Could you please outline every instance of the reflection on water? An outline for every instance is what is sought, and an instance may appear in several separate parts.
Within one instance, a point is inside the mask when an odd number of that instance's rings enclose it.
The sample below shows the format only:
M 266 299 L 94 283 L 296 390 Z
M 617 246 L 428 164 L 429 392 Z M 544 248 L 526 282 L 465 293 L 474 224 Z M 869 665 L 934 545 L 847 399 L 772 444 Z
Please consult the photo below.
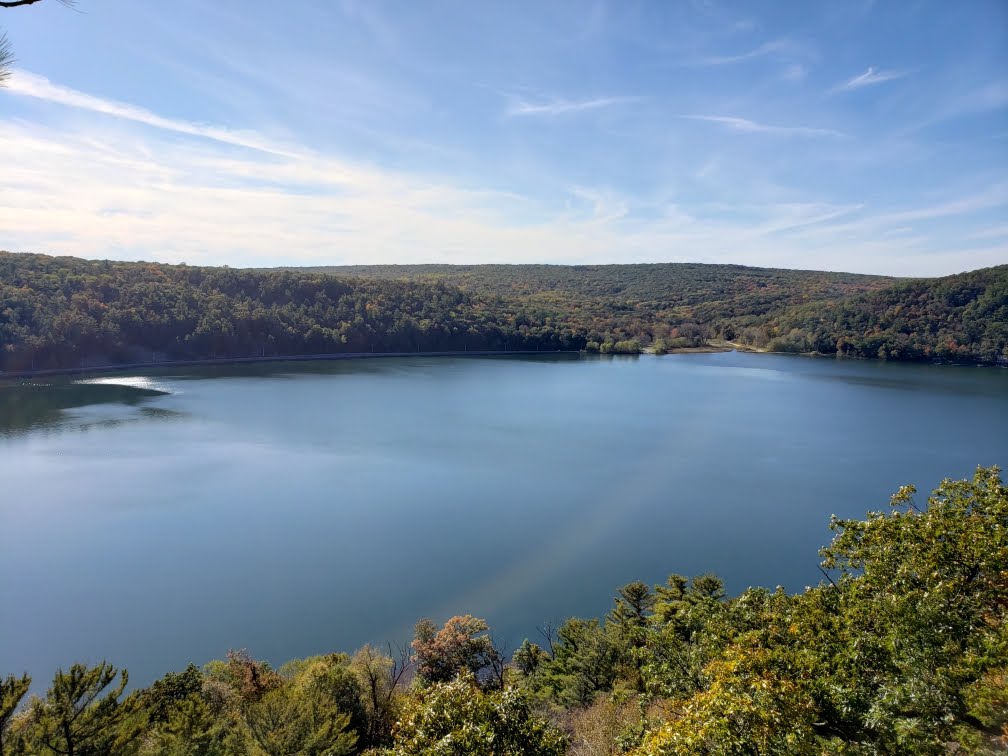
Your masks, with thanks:
M 11 385 L 0 385 L 0 437 L 12 437 L 43 430 L 86 430 L 97 427 L 111 428 L 122 423 L 146 419 L 163 419 L 176 416 L 181 413 L 139 405 L 169 392 L 153 387 L 157 382 L 144 378 L 117 378 L 77 381 L 29 382 Z M 74 410 L 103 405 L 119 405 L 115 412 L 104 417 L 78 417 Z
M 80 418 L 74 413 L 66 415 L 64 421 L 56 426 L 62 429 L 73 430 L 84 432 L 95 430 L 108 430 L 130 424 L 143 422 L 148 420 L 169 421 L 185 419 L 188 415 L 184 412 L 165 408 L 142 407 L 137 410 L 125 415 L 112 416 L 80 422 L 74 422 Z
M 119 386 L 156 392 L 157 394 L 171 393 L 166 384 L 155 377 L 149 376 L 105 376 L 82 379 L 75 381 L 75 385 L 112 386 Z
M 930 392 L 945 395 L 951 394 L 981 396 L 989 394 L 991 381 L 989 377 L 992 372 L 1000 372 L 999 368 L 978 368 L 962 366 L 946 366 L 942 381 L 938 384 L 928 372 L 929 366 L 916 365 L 908 366 L 897 375 L 893 375 L 891 371 L 883 375 L 880 369 L 877 374 L 873 374 L 873 370 L 878 370 L 878 365 L 861 363 L 857 365 L 857 372 L 836 374 L 830 373 L 821 373 L 814 375 L 815 379 L 852 385 L 901 391 Z

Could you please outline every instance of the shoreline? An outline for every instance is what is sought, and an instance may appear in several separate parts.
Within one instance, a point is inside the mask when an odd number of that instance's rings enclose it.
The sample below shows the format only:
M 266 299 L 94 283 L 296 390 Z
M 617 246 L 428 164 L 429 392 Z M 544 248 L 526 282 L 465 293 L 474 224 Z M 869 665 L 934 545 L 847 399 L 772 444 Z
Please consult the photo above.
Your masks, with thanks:
M 59 368 L 6 372 L 0 371 L 0 381 L 7 379 L 18 379 L 65 375 L 85 375 L 93 373 L 106 373 L 156 368 L 290 362 L 333 361 L 375 358 L 418 357 L 483 357 L 579 355 L 583 353 L 579 350 L 469 350 L 465 351 L 389 352 L 356 352 L 321 354 L 190 359 L 127 363 L 69 368 Z
M 735 352 L 741 354 L 761 354 L 862 362 L 883 362 L 970 367 L 988 367 L 1008 369 L 1008 365 L 967 362 L 955 362 L 912 360 L 883 360 L 841 356 L 814 352 L 780 352 L 727 341 L 717 341 L 698 347 L 678 347 L 659 354 L 650 347 L 646 347 L 636 354 L 604 354 L 582 350 L 489 350 L 393 352 L 357 352 L 296 355 L 188 359 L 125 363 L 69 368 L 58 368 L 4 372 L 0 370 L 0 384 L 8 380 L 20 380 L 51 376 L 81 376 L 158 368 L 191 367 L 225 365 L 354 360 L 373 358 L 384 359 L 418 357 L 434 358 L 449 357 L 506 357 L 511 356 L 534 357 L 558 356 L 631 357 L 645 356 L 658 357 L 682 354 L 706 354 Z

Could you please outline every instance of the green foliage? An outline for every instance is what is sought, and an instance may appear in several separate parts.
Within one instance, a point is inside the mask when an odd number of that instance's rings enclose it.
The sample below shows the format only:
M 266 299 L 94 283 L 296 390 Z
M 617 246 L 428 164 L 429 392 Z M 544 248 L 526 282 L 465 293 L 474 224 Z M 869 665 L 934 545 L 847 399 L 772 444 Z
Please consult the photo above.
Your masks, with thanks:
M 129 679 L 125 670 L 120 673 L 110 664 L 103 662 L 92 668 L 76 663 L 66 672 L 58 670 L 45 698 L 33 701 L 28 740 L 54 753 L 82 756 L 113 753 L 121 750 L 139 734 L 140 727 L 135 720 L 136 712 L 133 707 L 119 700 Z M 118 685 L 110 689 L 118 674 L 120 680 Z
M 989 364 L 1008 364 L 1008 266 L 1000 266 L 942 278 L 905 281 L 881 289 L 827 302 L 794 306 L 781 311 L 735 318 L 733 330 L 738 330 L 737 339 L 743 343 L 776 351 L 813 352 L 858 358 L 902 360 L 932 360 Z
M 284 665 L 279 672 L 302 698 L 309 700 L 324 700 L 330 702 L 339 711 L 348 716 L 348 728 L 357 732 L 367 732 L 367 716 L 362 698 L 362 690 L 357 676 L 350 666 L 350 658 L 345 654 L 335 653 L 295 661 Z
M 244 270 L 85 260 L 0 252 L 0 369 L 7 371 L 163 360 L 343 353 L 488 350 L 574 350 L 634 354 L 650 343 L 656 352 L 703 345 L 715 335 L 760 348 L 891 359 L 968 361 L 992 364 L 1008 361 L 1008 265 L 940 279 L 899 282 L 880 277 L 711 265 L 515 266 L 362 266 L 313 270 Z
M 407 671 L 413 667 L 407 659 L 405 651 L 401 653 L 398 661 L 367 644 L 354 654 L 350 667 L 358 682 L 366 724 L 364 730 L 359 730 L 364 744 L 370 746 L 381 746 L 390 742 L 393 725 L 399 714 L 402 696 L 399 686 Z
M 543 720 L 533 715 L 528 700 L 518 689 L 511 688 L 490 692 L 481 691 L 472 672 L 465 671 L 452 681 L 433 684 L 420 690 L 409 703 L 397 727 L 393 752 L 397 756 L 559 756 L 565 752 L 566 742 L 563 735 Z
M 616 627 L 618 632 L 629 644 L 639 646 L 644 644 L 644 632 L 648 624 L 648 617 L 655 603 L 655 597 L 648 585 L 640 581 L 635 581 L 620 588 L 614 601 L 615 605 L 608 618 L 609 622 Z
M 350 721 L 350 715 L 339 711 L 336 702 L 319 687 L 288 685 L 284 687 L 271 689 L 247 707 L 244 716 L 252 740 L 267 756 L 284 756 L 292 754 L 339 756 L 352 753 L 357 740 L 356 734 L 347 731 Z
M 536 644 L 532 643 L 526 638 L 512 656 L 512 666 L 526 678 L 530 678 L 536 675 L 545 663 L 549 662 L 549 657 L 544 650 Z
M 567 619 L 554 635 L 547 626 L 550 654 L 527 639 L 513 655 L 514 674 L 506 678 L 484 621 L 469 615 L 451 618 L 442 628 L 422 619 L 413 644 L 420 684 L 406 687 L 407 651 L 397 661 L 367 645 L 352 658 L 335 653 L 289 662 L 277 671 L 240 650 L 225 660 L 171 674 L 120 701 L 127 679 L 108 664 L 59 671 L 47 696 L 16 712 L 30 682 L 27 677 L 0 680 L 0 742 L 4 753 L 147 754 L 349 754 L 365 748 L 384 754 L 563 754 L 567 739 L 533 711 L 533 704 L 560 721 L 571 736 L 571 754 L 881 754 L 1002 754 L 1008 747 L 1008 498 L 998 467 L 978 468 L 972 480 L 943 481 L 924 506 L 916 504 L 912 487 L 899 490 L 889 512 L 869 512 L 864 520 L 831 520 L 835 538 L 821 552 L 828 581 L 795 595 L 753 587 L 730 599 L 718 577 L 673 575 L 654 589 L 639 581 L 622 587 L 604 624 L 597 619 Z
M 162 678 L 156 681 L 141 694 L 142 704 L 152 722 L 157 723 L 167 721 L 174 707 L 180 702 L 201 693 L 204 681 L 202 673 L 195 665 L 191 664 L 181 673 L 168 673 Z
M 5 678 L 0 680 L 0 755 L 7 753 L 5 749 L 5 744 L 11 719 L 17 710 L 20 703 L 31 686 L 31 679 L 26 673 L 20 677 L 9 675 Z
M 1008 498 L 996 468 L 979 469 L 972 481 L 944 481 L 923 509 L 913 503 L 911 487 L 894 495 L 892 513 L 871 512 L 865 520 L 833 520 L 836 537 L 823 552 L 823 568 L 839 573 L 834 581 L 793 597 L 754 589 L 727 603 L 708 590 L 708 600 L 690 602 L 686 583 L 675 575 L 656 606 L 655 633 L 650 646 L 655 664 L 644 666 L 652 694 L 663 698 L 671 715 L 645 738 L 640 754 L 717 753 L 950 753 L 958 747 L 970 752 L 994 752 L 1008 744 L 1008 689 L 1006 685 L 1008 585 Z M 691 614 L 708 601 L 721 608 L 700 618 Z
M 244 270 L 82 260 L 0 252 L 0 370 L 75 368 L 87 364 L 146 362 L 156 360 L 343 353 L 540 349 L 581 349 L 585 340 L 532 307 L 514 307 L 466 293 L 442 282 L 351 280 L 318 273 Z
M 620 650 L 611 635 L 605 631 L 597 619 L 587 619 L 569 618 L 558 630 L 554 657 L 542 672 L 542 685 L 548 689 L 555 700 L 565 705 L 585 705 L 590 703 L 599 691 L 610 690 L 616 678 L 617 668 L 620 658 Z
M 703 689 L 677 703 L 674 716 L 647 735 L 642 746 L 634 752 L 640 756 L 668 756 L 672 754 L 813 754 L 823 752 L 814 737 L 813 726 L 815 707 L 811 695 L 804 685 L 792 678 L 774 655 L 753 638 L 743 637 L 726 649 L 725 653 L 708 664 L 704 671 L 706 681 Z
M 850 698 L 860 703 L 855 720 L 842 722 L 846 729 L 869 735 L 888 748 L 940 753 L 956 727 L 986 728 L 970 711 L 971 687 L 1005 667 L 1005 613 L 1008 606 L 1008 490 L 1002 485 L 998 468 L 978 469 L 972 481 L 943 481 L 922 509 L 913 502 L 914 488 L 905 486 L 893 497 L 891 513 L 871 512 L 865 521 L 833 520 L 830 526 L 838 533 L 823 553 L 825 568 L 839 570 L 832 624 L 837 640 L 826 647 L 832 658 L 822 663 L 841 664 L 854 674 L 840 677 L 832 707 L 841 710 Z
M 615 599 L 615 607 L 607 617 L 607 626 L 614 637 L 616 647 L 622 652 L 620 662 L 624 670 L 623 675 L 639 693 L 644 691 L 644 682 L 641 670 L 644 659 L 642 651 L 647 641 L 648 618 L 655 602 L 655 597 L 648 585 L 639 580 L 621 587 Z
M 598 352 L 605 354 L 639 354 L 642 350 L 638 341 L 634 340 L 624 340 L 616 341 L 606 340 L 599 345 Z
M 201 695 L 195 693 L 173 701 L 171 708 L 165 711 L 164 720 L 157 726 L 152 729 L 150 737 L 151 752 L 168 756 L 222 756 L 234 750 L 228 748 L 226 729 L 219 726 L 210 707 Z

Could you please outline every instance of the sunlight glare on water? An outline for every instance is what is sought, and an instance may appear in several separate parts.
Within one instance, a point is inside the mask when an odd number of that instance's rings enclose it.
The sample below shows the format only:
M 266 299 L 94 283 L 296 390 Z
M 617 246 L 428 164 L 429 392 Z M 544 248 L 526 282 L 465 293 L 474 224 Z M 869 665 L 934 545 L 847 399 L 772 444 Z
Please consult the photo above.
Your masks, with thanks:
M 105 376 L 88 378 L 76 380 L 75 383 L 87 385 L 97 385 L 118 386 L 155 391 L 168 394 L 177 393 L 177 389 L 165 382 L 149 376 L 117 376 Z

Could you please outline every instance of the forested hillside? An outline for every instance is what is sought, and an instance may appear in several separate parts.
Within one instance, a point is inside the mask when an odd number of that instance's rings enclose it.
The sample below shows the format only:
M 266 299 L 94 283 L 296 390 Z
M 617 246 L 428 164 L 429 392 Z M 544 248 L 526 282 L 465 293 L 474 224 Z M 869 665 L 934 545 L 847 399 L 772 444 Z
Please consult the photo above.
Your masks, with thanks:
M 454 284 L 466 291 L 493 294 L 507 301 L 530 302 L 593 341 L 632 339 L 646 345 L 658 340 L 673 346 L 695 345 L 714 337 L 760 349 L 899 360 L 935 360 L 995 364 L 1008 362 L 1008 265 L 934 279 L 897 280 L 878 276 L 696 264 L 640 264 L 591 266 L 500 265 L 464 266 L 348 266 L 316 269 L 338 275 L 373 280 L 441 281 Z
M 736 318 L 731 324 L 741 340 L 777 351 L 818 352 L 868 358 L 973 362 L 991 364 L 1008 363 L 1008 265 L 936 279 L 922 279 L 905 281 L 868 293 L 835 301 L 790 308 L 779 314 Z
M 305 270 L 253 270 L 97 261 L 0 252 L 0 370 L 68 368 L 125 362 L 357 352 L 580 349 L 634 352 L 648 346 L 661 350 L 701 346 L 714 338 L 762 349 L 888 359 L 939 360 L 995 364 L 1008 361 L 1008 265 L 945 278 L 904 281 L 846 274 L 687 264 L 587 266 L 375 266 Z
M 840 273 L 756 268 L 733 265 L 669 263 L 653 264 L 559 266 L 553 265 L 406 265 L 350 266 L 311 269 L 342 277 L 350 276 L 366 280 L 405 280 L 449 283 L 474 294 L 495 296 L 506 302 L 526 304 L 564 323 L 593 342 L 635 340 L 645 346 L 658 339 L 677 346 L 695 346 L 718 334 L 720 324 L 741 316 L 752 318 L 782 312 L 793 306 L 810 302 L 838 301 L 850 295 L 874 290 L 893 283 L 893 279 Z
M 557 627 L 530 628 L 530 636 L 511 654 L 494 641 L 485 622 L 469 615 L 450 618 L 443 626 L 426 619 L 418 621 L 411 648 L 365 646 L 352 655 L 336 653 L 289 662 L 277 668 L 242 651 L 229 652 L 227 659 L 168 674 L 148 687 L 127 693 L 127 677 L 109 664 L 77 665 L 58 671 L 46 695 L 28 699 L 29 675 L 0 677 L 0 751 L 4 754 L 371 754 L 375 756 L 588 756 L 623 753 L 641 756 L 712 754 L 996 754 L 1008 748 L 1008 496 L 997 468 L 978 468 L 972 480 L 944 481 L 927 502 L 915 501 L 913 488 L 900 488 L 889 512 L 871 512 L 865 520 L 832 520 L 833 542 L 821 551 L 824 581 L 795 595 L 755 587 L 728 599 L 718 577 L 673 575 L 659 586 L 634 581 L 618 590 L 612 610 L 603 620 L 570 618 Z
M 0 252 L 0 370 L 57 368 L 159 359 L 269 356 L 343 352 L 538 349 L 580 349 L 585 340 L 541 313 L 474 296 L 444 283 L 352 280 L 304 272 L 264 271 L 86 260 Z

